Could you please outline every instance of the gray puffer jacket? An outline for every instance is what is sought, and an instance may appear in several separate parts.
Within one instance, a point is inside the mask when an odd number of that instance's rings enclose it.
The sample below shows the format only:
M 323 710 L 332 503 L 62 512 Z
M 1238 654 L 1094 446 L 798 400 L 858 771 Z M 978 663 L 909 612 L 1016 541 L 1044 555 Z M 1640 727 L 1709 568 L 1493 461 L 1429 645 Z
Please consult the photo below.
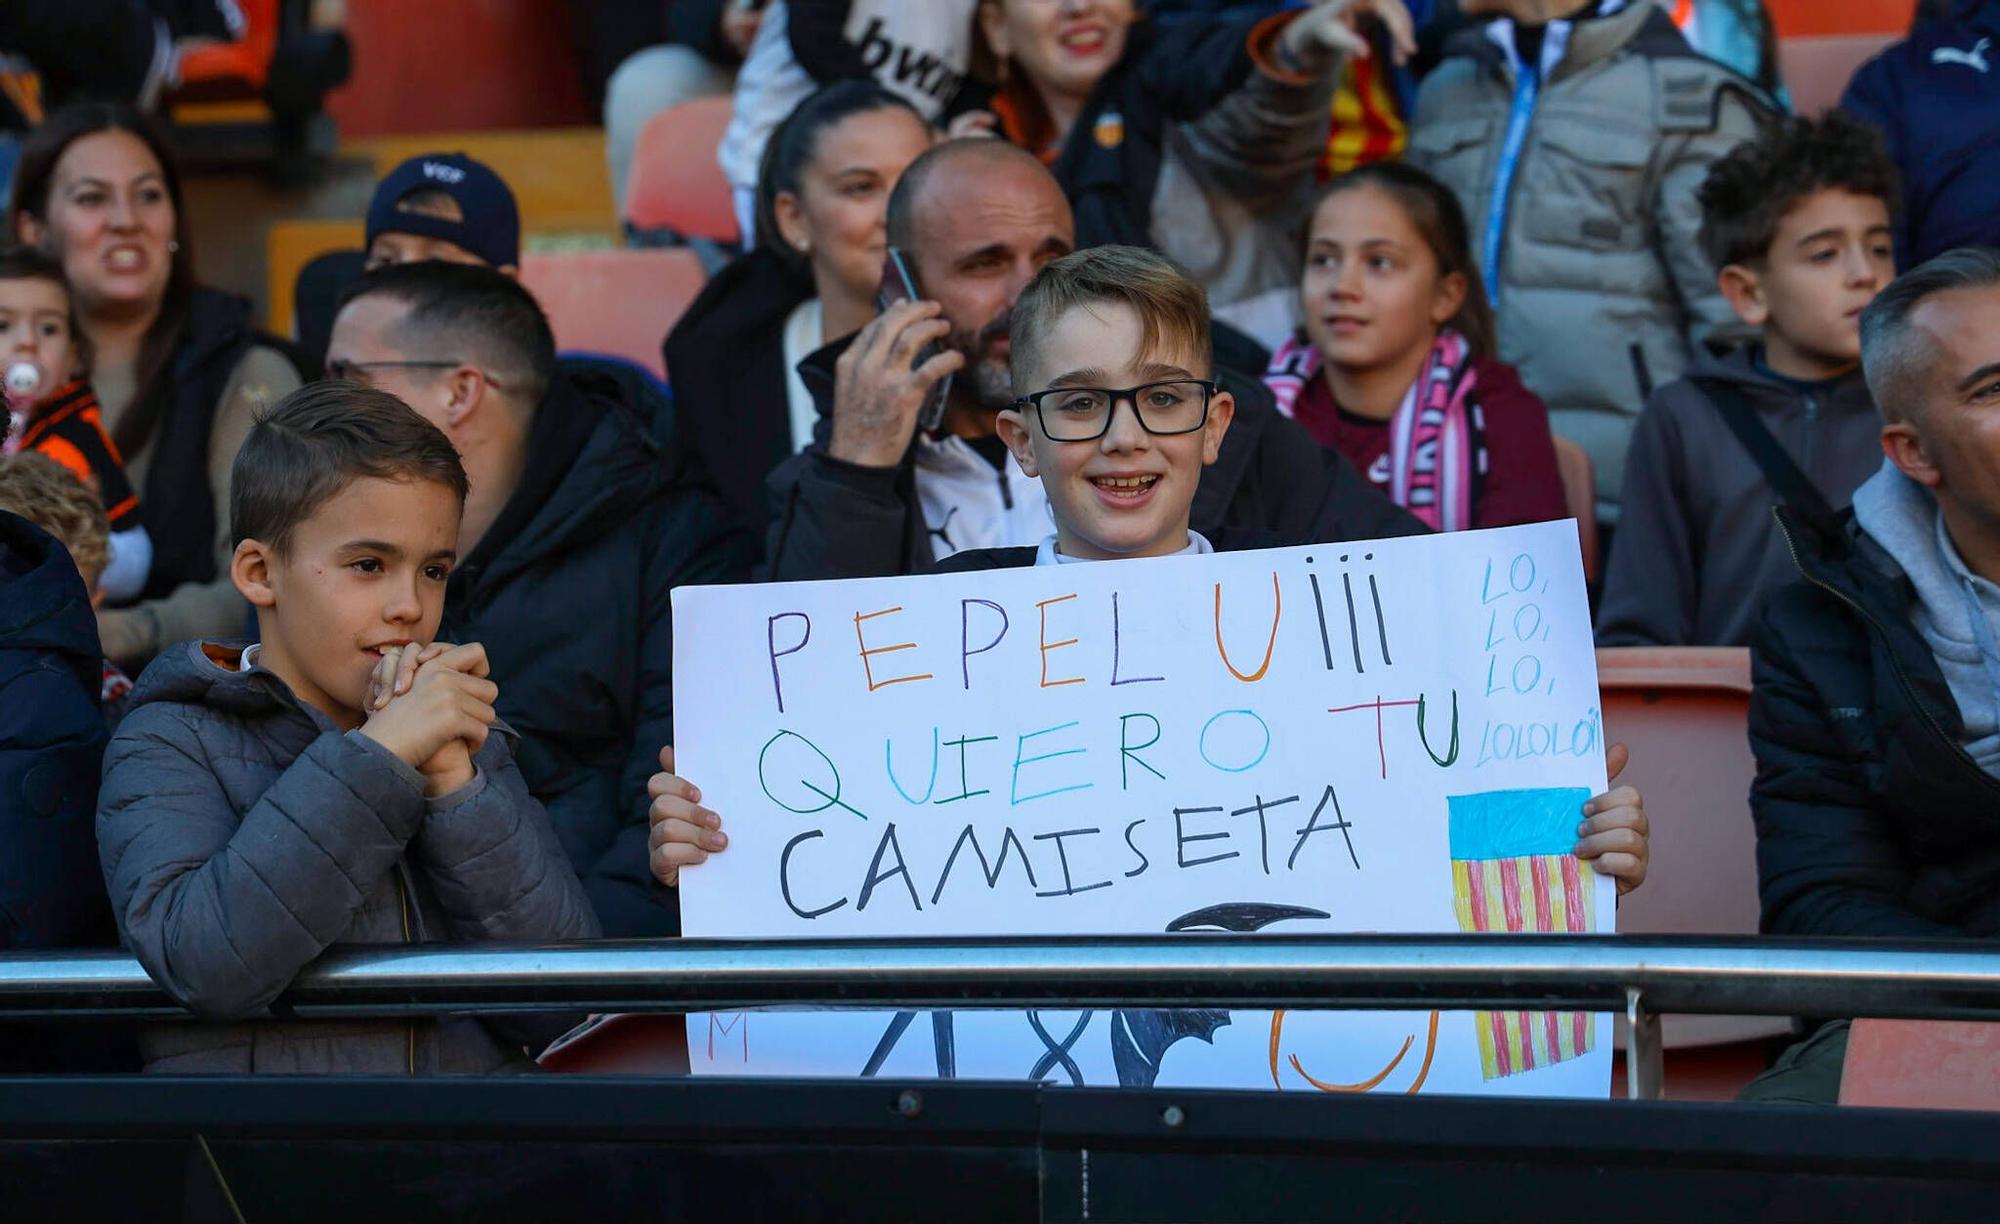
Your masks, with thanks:
M 1499 210 L 1504 228 L 1499 249 L 1498 354 L 1549 407 L 1553 432 L 1583 445 L 1594 463 L 1601 518 L 1616 523 L 1628 435 L 1651 390 L 1682 376 L 1697 342 L 1736 323 L 1697 240 L 1701 219 L 1696 193 L 1712 162 L 1754 134 L 1769 106 L 1751 83 L 1694 52 L 1653 0 L 1635 0 L 1609 16 L 1577 21 L 1532 108 L 1509 192 L 1495 200 L 1518 82 L 1511 60 L 1482 24 L 1456 35 L 1419 93 L 1407 157 L 1451 186 L 1466 211 L 1476 248 L 1482 246 Z
M 141 1037 L 148 1070 L 181 1073 L 475 1073 L 529 1067 L 523 1047 L 559 1034 L 569 1020 L 543 1016 L 513 1028 L 468 1018 L 336 1022 L 257 1019 L 304 967 L 334 944 L 559 940 L 594 937 L 598 923 L 542 808 L 528 793 L 512 758 L 511 731 L 499 725 L 475 758 L 476 780 L 451 795 L 427 801 L 418 772 L 359 732 L 342 733 L 267 670 L 236 671 L 242 647 L 187 642 L 161 655 L 139 680 L 129 712 L 107 752 L 97 819 L 99 852 L 122 939 L 161 987 L 207 1023 L 154 1026 Z

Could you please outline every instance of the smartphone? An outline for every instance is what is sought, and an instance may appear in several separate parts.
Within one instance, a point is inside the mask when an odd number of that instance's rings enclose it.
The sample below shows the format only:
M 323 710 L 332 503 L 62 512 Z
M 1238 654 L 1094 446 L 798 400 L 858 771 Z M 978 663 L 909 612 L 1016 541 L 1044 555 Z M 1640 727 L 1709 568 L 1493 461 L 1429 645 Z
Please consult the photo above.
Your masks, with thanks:
M 891 246 L 886 251 L 881 288 L 878 297 L 878 306 L 883 312 L 902 302 L 922 300 L 922 296 L 906 259 L 898 248 Z M 934 384 L 919 411 L 918 426 L 926 432 L 935 432 L 941 425 L 952 378 L 948 375 Z M 934 341 L 923 348 L 913 359 L 912 368 L 916 368 L 944 350 L 944 345 Z

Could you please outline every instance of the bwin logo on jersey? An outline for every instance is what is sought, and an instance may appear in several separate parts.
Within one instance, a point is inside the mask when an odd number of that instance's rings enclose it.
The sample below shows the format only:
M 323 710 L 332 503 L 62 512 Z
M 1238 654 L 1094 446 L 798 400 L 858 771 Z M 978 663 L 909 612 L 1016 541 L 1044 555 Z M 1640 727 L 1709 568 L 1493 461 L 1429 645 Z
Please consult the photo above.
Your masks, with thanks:
M 1970 67 L 1983 74 L 1989 71 L 1985 53 L 1991 44 L 1991 38 L 1980 38 L 1970 50 L 1951 48 L 1939 48 L 1933 51 L 1932 60 L 1934 64 L 1955 63 Z
M 466 178 L 466 173 L 463 169 L 442 163 L 427 161 L 423 163 L 422 170 L 425 176 L 449 184 L 460 184 Z

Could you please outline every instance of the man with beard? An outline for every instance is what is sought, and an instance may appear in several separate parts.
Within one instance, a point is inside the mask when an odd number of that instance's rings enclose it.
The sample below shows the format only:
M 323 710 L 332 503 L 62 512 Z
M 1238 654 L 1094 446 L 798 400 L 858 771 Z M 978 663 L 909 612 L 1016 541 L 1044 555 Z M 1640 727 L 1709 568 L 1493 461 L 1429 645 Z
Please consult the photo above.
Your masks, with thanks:
M 888 203 L 887 240 L 903 253 L 923 300 L 896 305 L 854 335 L 811 354 L 798 368 L 821 413 L 814 444 L 773 473 L 774 514 L 768 554 L 769 577 L 783 581 L 916 573 L 963 549 L 1032 546 L 1051 533 L 1052 521 L 1040 481 L 1023 473 L 996 436 L 995 416 L 1015 403 L 1009 370 L 1009 313 L 1020 292 L 1044 264 L 1071 251 L 1075 229 L 1069 205 L 1050 172 L 1031 154 L 999 140 L 967 139 L 937 145 L 909 165 Z M 1225 527 L 1260 530 L 1282 543 L 1330 542 L 1420 533 L 1422 524 L 1381 496 L 1342 457 L 1321 448 L 1293 421 L 1280 415 L 1257 377 L 1218 366 L 1216 381 L 1236 399 L 1236 414 L 1216 463 L 1205 470 L 1193 504 L 1191 527 L 1208 535 Z M 942 420 L 934 431 L 918 429 L 919 412 L 934 383 L 951 378 Z M 918 361 L 934 341 L 944 349 Z

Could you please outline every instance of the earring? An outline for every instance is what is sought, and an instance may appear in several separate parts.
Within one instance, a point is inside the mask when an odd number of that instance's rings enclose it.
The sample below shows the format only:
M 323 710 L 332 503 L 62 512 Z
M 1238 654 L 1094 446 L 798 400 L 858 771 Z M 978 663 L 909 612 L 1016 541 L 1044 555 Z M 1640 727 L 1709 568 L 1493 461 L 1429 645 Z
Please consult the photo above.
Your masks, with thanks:
M 798 252 L 802 255 L 806 255 L 810 253 L 810 243 L 809 239 L 801 238 L 794 244 Z
M 177 253 L 180 249 L 180 243 L 176 240 L 170 240 L 166 246 L 170 254 Z

